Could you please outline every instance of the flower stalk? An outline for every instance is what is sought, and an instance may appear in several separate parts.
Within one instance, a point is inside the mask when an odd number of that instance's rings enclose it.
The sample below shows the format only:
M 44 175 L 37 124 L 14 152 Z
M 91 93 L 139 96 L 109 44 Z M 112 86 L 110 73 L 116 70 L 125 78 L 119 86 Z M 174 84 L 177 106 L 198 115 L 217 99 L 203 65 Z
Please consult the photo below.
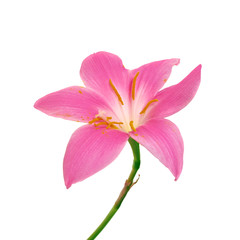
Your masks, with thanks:
M 134 158 L 131 172 L 128 178 L 125 182 L 124 186 L 120 194 L 111 210 L 110 210 L 108 214 L 102 222 L 98 227 L 91 235 L 87 240 L 92 240 L 96 238 L 99 234 L 105 227 L 119 209 L 124 199 L 131 188 L 137 181 L 135 182 L 133 182 L 135 176 L 137 172 L 140 167 L 140 154 L 139 143 L 134 140 L 135 139 L 129 138 L 128 141 L 132 149 Z

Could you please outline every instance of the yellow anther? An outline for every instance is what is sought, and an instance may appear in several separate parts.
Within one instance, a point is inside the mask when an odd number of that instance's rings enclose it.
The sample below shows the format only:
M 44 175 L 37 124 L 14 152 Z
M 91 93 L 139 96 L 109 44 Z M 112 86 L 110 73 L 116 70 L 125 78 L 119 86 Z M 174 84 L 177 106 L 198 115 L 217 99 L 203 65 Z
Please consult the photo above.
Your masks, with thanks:
M 111 123 L 110 122 L 106 128 L 109 129 L 109 128 L 116 129 L 120 129 Z
M 82 94 L 82 91 L 79 90 L 78 92 L 81 94 Z
M 123 124 L 123 122 L 119 122 L 113 121 L 114 122 L 109 122 L 107 128 L 108 128 L 118 129 L 119 128 L 114 125 L 115 124 Z
M 136 80 L 139 74 L 139 72 L 137 72 L 133 80 L 132 85 L 132 98 L 134 101 L 135 97 L 135 92 Z
M 107 117 L 107 119 L 106 117 L 107 121 L 112 119 L 112 117 Z
M 98 127 L 96 126 L 104 125 L 108 125 L 108 123 L 104 122 L 100 122 L 96 124 L 93 125 L 95 126 Z
M 154 100 L 150 100 L 143 109 L 140 113 L 141 114 L 145 113 L 148 108 L 153 102 L 157 102 L 159 100 L 157 99 L 152 99 Z
M 110 78 L 109 82 L 111 87 L 118 98 L 118 99 L 123 106 L 124 104 L 121 97 L 116 88 L 112 82 Z
M 123 124 L 123 122 L 116 122 L 115 123 L 114 121 L 109 123 L 113 124 Z
M 96 118 L 95 118 L 88 122 L 90 124 L 92 124 L 93 123 L 101 120 L 102 119 L 98 117 Z
M 129 124 L 131 128 L 135 133 L 136 131 L 136 130 L 133 124 L 133 121 L 129 121 L 131 122 Z

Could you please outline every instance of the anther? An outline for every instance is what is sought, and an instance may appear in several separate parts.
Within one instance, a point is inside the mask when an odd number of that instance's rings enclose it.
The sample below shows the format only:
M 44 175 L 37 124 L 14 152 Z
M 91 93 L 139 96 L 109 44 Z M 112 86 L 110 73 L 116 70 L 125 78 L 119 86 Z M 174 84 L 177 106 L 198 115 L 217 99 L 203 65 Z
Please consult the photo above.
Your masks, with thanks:
M 123 124 L 123 122 L 116 122 L 115 123 L 114 121 L 109 123 L 113 124 Z
M 133 80 L 132 85 L 132 98 L 134 101 L 135 97 L 135 92 L 136 80 L 139 74 L 139 72 L 137 72 Z
M 95 118 L 88 122 L 90 124 L 92 124 L 93 123 L 101 120 L 102 119 L 98 117 L 96 118 Z
M 109 129 L 109 128 L 116 129 L 120 129 L 111 123 L 110 122 L 106 128 Z
M 116 88 L 112 82 L 110 78 L 109 82 L 111 87 L 118 98 L 119 101 L 123 106 L 124 104 L 121 97 Z
M 140 113 L 141 114 L 145 113 L 148 108 L 153 102 L 157 102 L 159 100 L 157 99 L 152 99 L 154 100 L 150 100 L 143 109 Z
M 136 129 L 133 124 L 133 121 L 132 122 L 131 120 L 129 124 L 131 128 L 135 133 L 136 131 Z
M 104 122 L 100 122 L 98 123 L 93 125 L 96 127 L 102 125 L 108 125 L 108 123 Z

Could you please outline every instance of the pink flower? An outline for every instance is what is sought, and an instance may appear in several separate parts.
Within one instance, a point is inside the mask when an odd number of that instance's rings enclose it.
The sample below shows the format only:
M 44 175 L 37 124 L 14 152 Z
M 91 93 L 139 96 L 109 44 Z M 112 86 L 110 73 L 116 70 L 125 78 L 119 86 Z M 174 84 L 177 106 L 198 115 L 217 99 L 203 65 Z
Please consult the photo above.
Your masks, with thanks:
M 159 91 L 163 86 L 169 77 L 173 66 L 179 64 L 179 59 L 171 59 L 153 62 L 142 66 L 133 70 L 129 70 L 124 67 L 121 60 L 118 56 L 105 52 L 98 52 L 87 57 L 83 62 L 80 71 L 80 75 L 86 87 L 73 86 L 47 95 L 36 102 L 34 107 L 43 112 L 49 115 L 75 121 L 84 122 L 88 124 L 77 129 L 73 134 L 68 144 L 65 154 L 63 168 L 66 187 L 69 188 L 72 184 L 83 180 L 104 168 L 112 162 L 119 154 L 130 137 L 145 147 L 162 163 L 170 170 L 177 180 L 182 170 L 183 162 L 183 141 L 179 130 L 175 124 L 165 118 L 177 112 L 186 106 L 192 99 L 196 93 L 200 83 L 201 65 L 197 67 L 186 77 L 179 83 L 163 90 Z

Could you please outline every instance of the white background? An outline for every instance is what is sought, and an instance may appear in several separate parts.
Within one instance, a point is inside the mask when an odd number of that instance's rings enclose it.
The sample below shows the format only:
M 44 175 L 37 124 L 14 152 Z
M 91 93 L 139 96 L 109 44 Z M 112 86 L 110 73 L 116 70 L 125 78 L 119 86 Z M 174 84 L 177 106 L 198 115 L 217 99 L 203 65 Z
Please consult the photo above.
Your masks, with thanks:
M 116 199 L 130 171 L 132 163 L 131 148 L 127 145 L 117 159 L 104 170 L 84 181 L 74 185 L 69 190 L 65 189 L 62 173 L 62 161 L 67 143 L 71 135 L 81 124 L 50 117 L 34 109 L 33 104 L 39 98 L 51 92 L 73 85 L 82 85 L 79 75 L 80 66 L 85 57 L 96 51 L 106 51 L 114 53 L 121 57 L 126 67 L 131 69 L 152 61 L 176 57 L 181 58 L 181 64 L 175 68 L 166 86 L 177 83 L 199 64 L 203 65 L 201 86 L 194 100 L 183 110 L 170 118 L 180 129 L 185 142 L 184 169 L 177 183 L 169 171 L 142 146 L 142 164 L 139 172 L 141 176 L 139 182 L 132 188 L 119 211 L 98 238 L 103 240 L 142 239 L 186 240 L 219 239 L 240 240 L 240 234 L 240 198 L 239 194 L 240 178 L 239 114 L 240 90 L 239 57 L 240 52 L 239 21 L 240 23 L 238 1 L 205 0 L 199 1 L 188 0 L 142 1 L 23 1 L 0 1 L 0 95 L 1 117 L 0 133 L 1 143 L 0 182 L 1 186 L 0 207 L 0 239 L 49 240 L 61 239 L 78 240 L 86 239 L 106 215 Z

